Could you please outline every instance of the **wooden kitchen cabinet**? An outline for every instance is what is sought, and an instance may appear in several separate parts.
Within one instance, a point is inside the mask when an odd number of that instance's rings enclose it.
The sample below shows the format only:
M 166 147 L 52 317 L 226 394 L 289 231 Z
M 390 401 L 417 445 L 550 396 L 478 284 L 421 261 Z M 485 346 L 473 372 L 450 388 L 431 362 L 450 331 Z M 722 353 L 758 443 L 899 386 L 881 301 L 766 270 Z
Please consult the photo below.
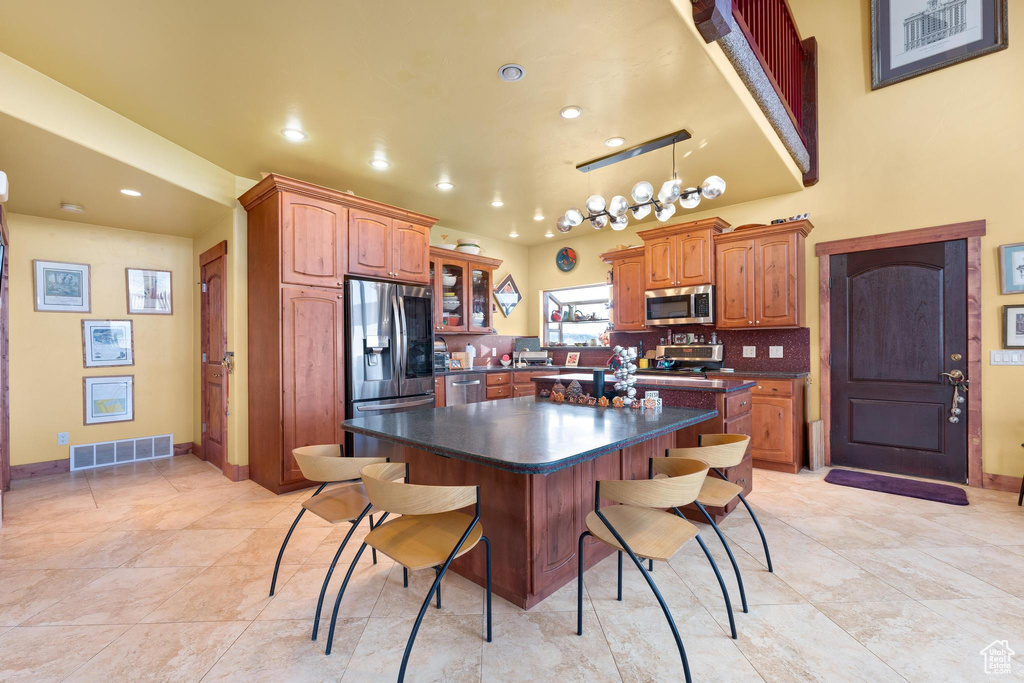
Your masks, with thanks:
M 806 378 L 786 379 L 767 379 L 749 378 L 758 384 L 751 390 L 752 400 L 751 450 L 755 467 L 793 473 L 799 472 L 805 462 L 804 447 L 805 416 L 804 410 Z M 735 379 L 747 379 L 740 375 Z
M 643 239 L 646 268 L 644 288 L 648 290 L 712 284 L 715 280 L 714 238 L 730 225 L 718 217 L 698 221 L 661 227 L 637 233 Z
M 487 334 L 493 332 L 493 307 L 492 303 L 493 273 L 501 264 L 501 260 L 449 250 L 432 246 L 429 251 L 428 282 L 433 289 L 435 302 L 435 332 L 446 334 Z
M 805 289 L 805 238 L 813 227 L 809 221 L 796 222 L 766 226 L 718 235 L 715 239 L 717 328 L 780 328 L 804 326 L 806 317 Z
M 312 485 L 302 477 L 291 455 L 293 448 L 307 445 L 343 442 L 340 424 L 345 414 L 345 275 L 353 274 L 408 281 L 426 281 L 429 258 L 428 234 L 435 218 L 271 173 L 238 199 L 248 214 L 247 270 L 249 458 L 248 477 L 277 494 Z
M 628 249 L 602 254 L 601 258 L 612 265 L 613 306 L 612 311 L 613 326 L 616 331 L 637 331 L 646 329 L 645 290 L 645 279 L 647 275 L 644 247 L 636 247 Z

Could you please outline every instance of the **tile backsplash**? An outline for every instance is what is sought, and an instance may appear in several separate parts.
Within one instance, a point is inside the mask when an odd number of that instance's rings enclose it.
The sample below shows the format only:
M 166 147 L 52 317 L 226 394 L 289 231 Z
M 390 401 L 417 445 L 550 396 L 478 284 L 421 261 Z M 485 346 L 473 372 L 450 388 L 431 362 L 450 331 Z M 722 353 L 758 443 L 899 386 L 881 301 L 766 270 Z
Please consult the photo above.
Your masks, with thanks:
M 662 337 L 667 340 L 669 329 L 674 333 L 689 332 L 697 335 L 704 334 L 708 341 L 712 332 L 716 332 L 724 347 L 724 366 L 740 371 L 806 372 L 810 370 L 810 328 L 787 329 L 737 330 L 732 329 L 718 330 L 712 327 L 696 325 L 672 328 L 656 328 L 652 331 L 632 333 L 611 333 L 611 341 L 613 345 L 633 346 L 641 343 L 644 351 L 654 350 Z M 783 346 L 783 358 L 769 358 L 770 346 Z M 751 358 L 743 357 L 743 346 L 756 346 L 755 356 Z

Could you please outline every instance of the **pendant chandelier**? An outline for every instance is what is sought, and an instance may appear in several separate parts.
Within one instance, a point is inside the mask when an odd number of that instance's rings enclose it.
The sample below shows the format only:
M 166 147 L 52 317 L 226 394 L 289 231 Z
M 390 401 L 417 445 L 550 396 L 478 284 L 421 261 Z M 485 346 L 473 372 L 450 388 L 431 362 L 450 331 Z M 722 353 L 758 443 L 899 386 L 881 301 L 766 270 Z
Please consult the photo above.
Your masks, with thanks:
M 585 221 L 590 221 L 594 228 L 598 230 L 610 225 L 613 230 L 622 230 L 627 227 L 630 215 L 637 220 L 644 220 L 653 210 L 658 222 L 667 222 L 675 213 L 677 200 L 682 209 L 694 209 L 700 204 L 702 197 L 711 201 L 723 195 L 727 185 L 721 177 L 713 175 L 705 179 L 700 186 L 683 189 L 675 167 L 675 145 L 672 143 L 672 178 L 664 182 L 655 197 L 653 184 L 644 180 L 635 184 L 631 193 L 632 202 L 622 195 L 615 195 L 608 203 L 602 195 L 593 194 L 585 202 L 586 215 L 578 208 L 571 208 L 556 220 L 556 228 L 564 234 Z

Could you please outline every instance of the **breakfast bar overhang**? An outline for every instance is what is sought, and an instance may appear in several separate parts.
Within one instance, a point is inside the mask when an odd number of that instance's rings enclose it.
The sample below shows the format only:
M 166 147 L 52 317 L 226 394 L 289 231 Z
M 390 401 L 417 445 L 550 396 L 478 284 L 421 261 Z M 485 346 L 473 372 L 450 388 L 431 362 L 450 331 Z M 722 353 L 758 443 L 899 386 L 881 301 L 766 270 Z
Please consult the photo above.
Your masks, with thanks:
M 577 542 L 587 513 L 594 508 L 594 483 L 600 479 L 639 479 L 648 477 L 648 460 L 677 445 L 675 432 L 716 417 L 716 410 L 668 407 L 652 410 L 556 404 L 531 397 L 357 418 L 345 421 L 341 426 L 347 431 L 401 445 L 412 483 L 435 485 L 479 485 L 483 531 L 493 541 L 493 592 L 527 610 L 576 577 Z M 452 563 L 452 571 L 484 585 L 484 556 L 480 553 L 469 553 Z M 591 541 L 586 554 L 587 568 L 612 552 L 610 547 Z

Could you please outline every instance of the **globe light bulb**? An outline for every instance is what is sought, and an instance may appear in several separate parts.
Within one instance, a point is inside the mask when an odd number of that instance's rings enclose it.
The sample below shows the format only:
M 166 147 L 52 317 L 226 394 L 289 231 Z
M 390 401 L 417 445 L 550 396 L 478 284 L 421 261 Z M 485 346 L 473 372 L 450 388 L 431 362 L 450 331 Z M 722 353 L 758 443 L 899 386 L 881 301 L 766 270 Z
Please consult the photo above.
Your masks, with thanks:
M 659 202 L 667 205 L 672 204 L 680 198 L 680 185 L 678 181 L 674 179 L 665 182 L 659 191 L 658 196 Z
M 629 208 L 629 202 L 624 196 L 616 195 L 611 200 L 608 206 L 608 211 L 614 217 L 625 217 L 626 214 Z
M 683 209 L 691 209 L 695 208 L 700 204 L 701 198 L 701 194 L 698 188 L 690 187 L 685 190 L 679 202 Z
M 646 204 L 637 207 L 630 210 L 635 220 L 642 220 L 650 214 L 651 210 L 651 204 Z
M 586 201 L 585 206 L 590 215 L 598 214 L 604 211 L 606 207 L 605 199 L 601 196 L 596 194 L 590 196 Z
M 602 214 L 602 215 L 595 217 L 592 221 L 593 227 L 598 230 L 599 230 L 607 226 L 609 221 L 607 216 Z
M 726 188 L 726 184 L 724 180 L 717 176 L 710 176 L 701 184 L 701 192 L 706 199 L 716 199 L 724 193 Z
M 556 228 L 559 232 L 566 233 L 571 230 L 573 226 L 569 223 L 564 216 L 557 219 L 556 224 Z
M 628 217 L 624 215 L 619 217 L 614 218 L 610 221 L 610 225 L 612 230 L 619 231 L 624 230 L 628 224 Z
M 666 204 L 654 212 L 658 221 L 665 222 L 673 216 L 676 210 L 674 204 Z
M 638 182 L 633 188 L 631 194 L 635 203 L 644 203 L 650 201 L 653 196 L 653 186 L 647 181 Z
M 571 227 L 575 227 L 581 224 L 584 219 L 582 212 L 576 208 L 571 208 L 565 212 L 564 217 L 567 224 Z

